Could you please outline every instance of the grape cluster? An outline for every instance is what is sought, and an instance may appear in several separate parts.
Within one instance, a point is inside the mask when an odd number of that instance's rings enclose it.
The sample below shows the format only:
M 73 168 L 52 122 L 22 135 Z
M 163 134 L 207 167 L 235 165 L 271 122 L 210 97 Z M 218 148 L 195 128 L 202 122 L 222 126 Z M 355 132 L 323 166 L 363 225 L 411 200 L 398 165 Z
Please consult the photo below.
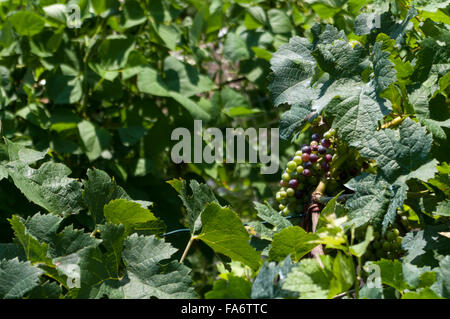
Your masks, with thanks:
M 286 215 L 293 213 L 298 209 L 303 210 L 305 202 L 305 198 L 308 198 L 309 193 L 312 192 L 322 177 L 330 178 L 330 166 L 336 158 L 334 146 L 336 131 L 330 128 L 322 137 L 317 133 L 312 134 L 311 140 L 310 144 L 305 144 L 296 152 L 294 157 L 288 162 L 285 170 L 282 175 L 280 183 L 280 189 L 276 194 L 276 200 L 278 200 L 280 213 Z
M 389 230 L 385 232 L 384 238 L 379 231 L 374 233 L 375 239 L 369 246 L 367 251 L 365 255 L 365 260 L 377 260 L 382 258 L 389 259 L 397 259 L 401 257 L 402 253 L 401 244 L 402 240 L 399 229 L 395 225 Z

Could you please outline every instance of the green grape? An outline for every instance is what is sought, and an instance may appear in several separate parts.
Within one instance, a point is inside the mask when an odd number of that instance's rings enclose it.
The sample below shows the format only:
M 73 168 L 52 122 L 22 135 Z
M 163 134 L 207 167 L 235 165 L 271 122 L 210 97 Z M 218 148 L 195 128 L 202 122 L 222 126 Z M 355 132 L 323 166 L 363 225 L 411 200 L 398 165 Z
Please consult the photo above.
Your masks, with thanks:
M 292 197 L 294 196 L 295 192 L 295 190 L 291 188 L 288 188 L 286 192 L 287 196 Z
M 286 172 L 282 174 L 282 180 L 288 182 L 290 179 L 290 174 Z
M 301 155 L 299 156 L 295 156 L 293 160 L 297 165 L 298 165 L 302 164 L 302 160 Z
M 388 251 L 392 248 L 392 246 L 390 242 L 386 241 L 385 240 L 382 244 L 382 246 L 383 250 Z
M 280 191 L 280 197 L 284 199 L 285 198 L 287 197 L 287 192 L 285 191 Z
M 295 156 L 298 157 L 296 156 L 301 157 L 302 153 L 302 151 L 300 150 L 298 151 L 296 151 Z
M 388 231 L 386 234 L 386 238 L 388 241 L 392 241 L 395 240 L 396 236 L 394 232 L 392 231 Z
M 398 229 L 396 228 L 392 230 L 394 232 L 395 236 L 399 236 L 400 233 Z
M 292 161 L 289 161 L 287 164 L 287 168 L 291 171 L 292 171 L 296 170 L 297 166 L 296 162 Z
M 288 215 L 290 212 L 289 208 L 287 207 L 285 208 L 284 208 L 282 212 L 284 215 Z
M 285 209 L 286 206 L 282 204 L 279 205 L 279 210 L 281 211 Z
M 304 169 L 303 166 L 298 166 L 296 171 L 297 171 L 298 174 L 302 174 Z

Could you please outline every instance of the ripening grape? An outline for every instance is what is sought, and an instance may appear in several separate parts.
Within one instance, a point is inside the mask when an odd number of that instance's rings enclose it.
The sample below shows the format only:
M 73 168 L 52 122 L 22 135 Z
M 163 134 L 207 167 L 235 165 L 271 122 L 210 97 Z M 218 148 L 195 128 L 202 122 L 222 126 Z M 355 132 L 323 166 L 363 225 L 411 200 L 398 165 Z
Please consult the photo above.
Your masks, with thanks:
M 320 135 L 316 133 L 312 134 L 311 140 L 312 139 L 314 141 L 318 142 L 320 139 Z
M 304 169 L 302 173 L 304 177 L 305 176 L 310 176 L 310 172 L 311 173 L 309 169 Z
M 303 146 L 301 150 L 303 154 L 310 154 L 311 152 L 311 147 L 307 145 Z
M 327 148 L 328 148 L 332 145 L 331 144 L 330 140 L 326 139 L 322 139 L 321 141 L 321 145 Z
M 310 155 L 307 153 L 303 153 L 301 157 L 302 161 L 305 162 L 309 161 Z
M 299 183 L 298 182 L 296 179 L 291 179 L 289 182 L 289 187 L 293 189 L 296 189 L 297 188 Z

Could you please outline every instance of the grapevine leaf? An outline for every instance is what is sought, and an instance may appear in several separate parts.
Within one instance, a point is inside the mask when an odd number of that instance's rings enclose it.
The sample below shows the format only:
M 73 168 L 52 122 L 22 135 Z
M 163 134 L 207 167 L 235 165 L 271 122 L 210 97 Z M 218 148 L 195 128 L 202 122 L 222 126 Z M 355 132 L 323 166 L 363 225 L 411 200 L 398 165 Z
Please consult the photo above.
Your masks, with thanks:
M 285 140 L 289 140 L 294 133 L 304 125 L 306 121 L 308 116 L 312 111 L 309 107 L 304 108 L 297 105 L 293 105 L 291 109 L 282 114 L 280 121 L 280 137 Z
M 124 261 L 127 266 L 127 274 L 121 282 L 124 299 L 135 299 L 155 297 L 164 299 L 171 298 L 179 298 L 183 299 L 196 297 L 194 291 L 191 285 L 191 280 L 189 276 L 190 269 L 174 260 L 164 267 L 158 263 L 171 258 L 170 257 L 176 250 L 169 244 L 152 236 L 148 237 L 140 236 L 134 234 L 125 241 L 125 247 L 122 254 Z
M 274 235 L 271 249 L 269 253 L 269 259 L 276 261 L 282 261 L 286 256 L 290 255 L 294 261 L 298 261 L 302 257 L 312 250 L 312 249 L 318 245 L 318 236 L 312 233 L 308 233 L 300 227 L 296 226 L 292 226 L 281 230 L 280 233 Z
M 377 92 L 381 92 L 387 89 L 392 83 L 396 82 L 396 71 L 393 63 L 389 59 L 390 53 L 382 49 L 382 42 L 375 42 L 373 49 L 373 54 L 374 84 Z
M 378 167 L 386 181 L 392 183 L 396 182 L 402 183 L 411 178 L 416 178 L 425 181 L 433 177 L 436 170 L 436 160 L 429 160 L 429 154 L 432 143 L 432 139 L 431 135 L 426 133 L 426 129 L 419 124 L 408 118 L 403 121 L 399 130 L 383 129 L 375 132 L 367 137 L 367 142 L 358 145 L 360 152 L 364 157 L 371 158 L 377 161 Z
M 21 217 L 14 215 L 9 221 L 14 232 L 15 236 L 17 240 L 24 249 L 27 260 L 34 264 L 35 263 L 41 263 L 49 265 L 52 265 L 52 261 L 49 255 L 49 248 L 47 243 L 41 243 L 26 229 L 25 222 Z
M 283 297 L 289 294 L 288 292 L 282 289 L 284 283 L 288 274 L 294 266 L 294 264 L 290 256 L 287 256 L 283 261 L 277 264 L 274 262 L 265 262 L 262 266 L 258 273 L 257 277 L 255 279 L 252 287 L 251 296 L 252 299 L 271 299 Z
M 106 262 L 110 265 L 111 269 L 114 269 L 114 276 L 119 276 L 119 270 L 122 263 L 121 255 L 122 253 L 125 238 L 126 238 L 124 225 L 116 225 L 112 223 L 109 223 L 105 225 L 99 225 L 99 229 L 101 234 L 102 242 L 103 246 L 106 248 L 105 257 Z
M 29 200 L 44 208 L 51 213 L 58 215 L 75 214 L 79 212 L 83 207 L 81 192 L 81 184 L 74 179 L 67 177 L 71 172 L 69 168 L 62 164 L 49 162 L 44 163 L 39 169 L 34 169 L 21 162 L 16 161 L 8 164 L 6 167 L 15 184 Z
M 249 243 L 249 236 L 245 228 L 237 215 L 231 209 L 221 207 L 218 203 L 212 202 L 207 205 L 201 214 L 202 225 L 202 232 L 196 237 L 203 241 L 215 251 L 223 254 L 234 260 L 239 261 L 249 266 L 253 269 L 258 269 L 260 265 L 260 259 L 259 255 Z
M 12 260 L 0 260 L 0 298 L 7 299 L 13 299 L 22 298 L 27 293 L 39 285 L 39 278 L 43 273 L 43 271 L 37 267 L 31 266 L 30 262 L 21 262 L 16 258 Z
M 373 228 L 372 226 L 368 226 L 365 237 L 364 241 L 361 242 L 357 244 L 350 246 L 350 250 L 351 254 L 359 258 L 362 257 L 365 253 L 369 245 L 375 238 L 373 235 Z
M 308 105 L 312 99 L 310 97 L 314 91 L 310 88 L 311 82 L 311 77 L 316 73 L 316 62 L 312 54 L 312 45 L 307 39 L 298 37 L 292 37 L 288 44 L 283 44 L 273 56 L 271 60 L 271 68 L 274 73 L 274 78 L 269 88 L 275 106 L 285 103 L 292 104 L 299 103 L 303 105 Z
M 31 36 L 35 35 L 39 33 L 43 30 L 45 25 L 45 21 L 40 15 L 35 12 L 29 11 L 19 11 L 9 17 L 8 19 L 11 24 L 16 30 L 19 35 L 24 36 Z
M 327 256 L 321 256 L 321 260 L 325 268 L 322 268 L 316 259 L 304 259 L 300 261 L 296 267 L 294 267 L 287 277 L 282 288 L 291 291 L 298 292 L 301 299 L 326 299 L 329 294 L 330 284 L 333 277 L 332 265 L 333 261 L 330 256 L 326 255 Z
M 124 224 L 126 234 L 130 234 L 135 231 L 154 233 L 160 233 L 164 231 L 164 227 L 159 220 L 155 217 L 151 211 L 143 207 L 138 203 L 130 201 L 126 199 L 114 199 L 104 206 L 104 213 L 106 221 L 116 224 Z
M 77 124 L 80 136 L 84 146 L 86 154 L 90 161 L 94 161 L 96 159 L 101 156 L 102 152 L 108 148 L 111 144 L 111 135 L 106 129 L 99 127 L 88 121 L 85 120 Z
M 365 136 L 372 136 L 378 125 L 378 121 L 382 120 L 384 116 L 391 111 L 376 94 L 375 86 L 373 81 L 366 84 L 362 83 L 356 83 L 352 81 L 343 82 L 342 88 L 343 96 L 336 95 L 332 101 L 327 107 L 326 112 L 335 118 L 332 125 L 333 128 L 337 128 L 340 136 L 351 145 L 357 147 L 365 143 Z
M 83 195 L 84 199 L 87 204 L 90 213 L 96 224 L 103 222 L 104 218 L 103 207 L 112 200 L 121 198 L 131 200 L 127 193 L 121 187 L 116 184 L 115 180 L 111 179 L 106 172 L 98 169 L 88 169 L 87 174 L 88 180 L 83 180 L 84 191 Z
M 13 259 L 17 257 L 20 261 L 26 261 L 26 257 L 24 249 L 13 243 L 0 243 L 0 260 L 7 259 Z
M 355 267 L 351 257 L 345 255 L 339 251 L 333 261 L 333 277 L 330 283 L 330 289 L 328 294 L 328 298 L 332 298 L 340 293 L 345 292 L 351 288 L 354 282 L 355 274 Z
M 201 229 L 202 225 L 201 217 L 201 213 L 204 208 L 206 204 L 213 202 L 218 203 L 216 198 L 210 188 L 205 184 L 199 184 L 197 181 L 193 180 L 190 183 L 190 187 L 192 191 L 192 195 L 190 197 L 188 194 L 188 190 L 186 185 L 186 181 L 182 181 L 181 187 L 174 187 L 175 183 L 170 185 L 176 189 L 179 188 L 180 197 L 183 203 L 187 210 L 187 215 L 190 229 L 192 234 L 194 234 Z
M 263 204 L 256 202 L 254 202 L 255 208 L 258 211 L 257 216 L 274 226 L 274 230 L 275 232 L 279 232 L 284 229 L 292 226 L 292 223 L 285 218 L 283 217 L 269 205 L 267 204 Z
M 91 235 L 80 230 L 73 229 L 73 225 L 69 225 L 56 235 L 54 241 L 50 245 L 50 252 L 51 256 L 56 257 L 64 256 L 72 254 L 77 252 L 87 247 L 94 246 L 98 246 L 101 241 L 90 236 Z
M 57 283 L 53 281 L 48 281 L 43 284 L 32 289 L 27 295 L 28 298 L 33 299 L 59 299 L 62 292 L 61 286 Z
M 226 279 L 220 279 L 214 282 L 213 289 L 205 294 L 205 299 L 249 299 L 251 294 L 251 283 L 247 280 L 241 277 L 238 277 L 232 274 L 229 274 Z
M 404 279 L 402 265 L 401 261 L 395 260 L 391 261 L 391 260 L 382 259 L 372 263 L 378 266 L 380 270 L 382 283 L 390 286 L 401 292 L 408 288 L 408 286 Z

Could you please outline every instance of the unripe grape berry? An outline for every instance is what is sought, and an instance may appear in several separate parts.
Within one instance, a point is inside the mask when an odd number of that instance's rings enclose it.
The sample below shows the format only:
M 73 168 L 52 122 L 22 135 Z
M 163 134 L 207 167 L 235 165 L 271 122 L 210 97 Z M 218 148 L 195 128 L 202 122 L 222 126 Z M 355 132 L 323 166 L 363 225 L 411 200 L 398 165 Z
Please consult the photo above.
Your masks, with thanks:
M 328 132 L 331 136 L 335 136 L 336 132 L 337 131 L 333 128 L 328 131 Z
M 305 146 L 303 146 L 302 149 L 301 148 L 303 154 L 310 154 L 311 152 L 311 147 L 307 145 Z
M 392 241 L 395 240 L 396 237 L 394 232 L 392 231 L 388 231 L 386 234 L 386 238 L 388 241 Z
M 299 165 L 301 166 L 298 166 L 296 171 L 297 171 L 298 174 L 301 174 L 302 173 L 304 168 L 302 167 L 304 166 Z
M 287 195 L 286 191 L 280 191 L 279 193 L 281 198 L 283 198 L 283 199 L 287 197 Z
M 323 147 L 325 146 L 319 145 L 318 148 L 318 153 L 321 154 L 325 154 L 327 150 L 327 148 Z
M 295 194 L 295 190 L 291 188 L 288 188 L 286 192 L 287 196 L 290 197 L 291 197 Z
M 320 144 L 316 141 L 314 140 L 310 143 L 310 147 L 317 146 Z
M 328 132 L 325 132 L 323 136 L 324 139 L 329 139 L 331 136 L 332 135 Z
M 292 171 L 296 170 L 297 166 L 297 164 L 293 161 L 289 161 L 287 164 L 287 168 L 291 171 Z
M 318 133 L 314 133 L 314 135 L 313 133 L 311 139 L 314 141 L 319 141 L 320 139 L 320 135 Z
M 279 210 L 281 211 L 285 209 L 285 205 L 281 204 L 279 206 Z
M 313 164 L 313 168 L 315 171 L 319 171 L 321 168 L 321 167 L 320 163 L 317 163 L 317 162 Z
M 329 148 L 331 146 L 331 142 L 327 139 L 322 139 L 321 141 L 321 145 L 327 148 Z
M 333 158 L 334 157 L 330 154 L 326 154 L 324 157 L 324 160 L 327 162 L 331 162 Z
M 312 162 L 308 161 L 304 163 L 303 166 L 305 168 L 310 168 L 312 166 Z
M 383 250 L 388 251 L 391 249 L 391 245 L 388 241 L 384 241 L 382 245 Z
M 310 170 L 308 169 L 304 169 L 302 173 L 304 177 L 305 176 L 310 176 Z
M 309 161 L 309 157 L 310 157 L 309 153 L 303 153 L 301 158 L 303 162 L 305 162 Z
M 319 157 L 315 154 L 311 154 L 309 157 L 309 161 L 311 161 L 313 163 L 317 162 L 318 158 Z
M 295 152 L 295 156 L 301 156 L 302 155 L 302 151 L 300 150 Z
M 400 233 L 398 229 L 396 228 L 395 228 L 392 230 L 395 235 L 395 236 L 399 236 Z
M 402 241 L 403 238 L 401 237 L 397 237 L 396 240 L 397 243 L 401 245 Z
M 286 172 L 282 174 L 282 178 L 284 182 L 285 180 L 287 183 L 290 179 L 290 174 Z
M 295 156 L 293 160 L 297 165 L 299 165 L 303 162 L 302 161 L 301 155 L 299 156 Z
M 296 179 L 291 179 L 289 182 L 289 187 L 293 189 L 296 189 L 297 188 L 299 183 L 298 182 Z
M 284 208 L 285 209 L 281 212 L 285 215 L 287 215 L 291 212 L 290 211 L 288 207 Z

